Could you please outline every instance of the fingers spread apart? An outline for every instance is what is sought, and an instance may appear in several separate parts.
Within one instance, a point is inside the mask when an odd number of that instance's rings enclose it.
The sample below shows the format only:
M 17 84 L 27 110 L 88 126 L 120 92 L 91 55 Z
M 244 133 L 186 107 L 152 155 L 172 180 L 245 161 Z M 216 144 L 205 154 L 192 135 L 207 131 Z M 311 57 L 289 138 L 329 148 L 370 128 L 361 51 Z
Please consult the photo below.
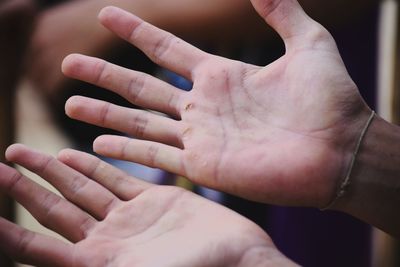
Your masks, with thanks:
M 106 27 L 124 39 L 130 42 L 141 50 L 151 59 L 156 63 L 191 80 L 192 72 L 196 67 L 200 63 L 210 55 L 185 42 L 171 34 L 156 27 L 144 21 L 132 14 L 116 7 L 106 7 L 100 12 L 99 17 L 100 22 Z
M 162 81 L 147 74 L 123 68 L 100 59 L 76 54 L 72 54 L 64 59 L 62 66 L 62 70 L 64 74 L 70 77 L 94 84 L 112 91 L 120 95 L 132 103 L 141 107 L 158 111 L 171 115 L 175 117 L 179 117 L 179 105 L 180 99 L 184 92 Z
M 58 233 L 73 242 L 77 242 L 85 238 L 88 232 L 95 225 L 95 220 L 85 212 L 59 196 L 38 185 L 12 168 L 0 163 L 0 190 L 8 194 L 27 209 L 42 225 Z
M 133 139 L 125 137 L 104 135 L 106 136 L 101 136 L 96 139 L 93 146 L 95 152 L 104 156 L 134 162 L 148 166 L 162 169 L 176 174 L 185 175 L 185 172 L 182 163 L 182 150 L 177 148 L 153 142 Z
M 179 147 L 182 145 L 179 137 L 179 122 L 169 118 L 146 111 L 132 109 L 118 106 L 104 101 L 96 100 L 84 97 L 75 96 L 68 100 L 66 106 L 66 113 L 72 118 L 76 119 L 99 126 L 116 130 L 137 138 L 159 142 Z
M 36 266 L 73 266 L 73 251 L 72 246 L 59 240 L 32 232 L 22 228 L 0 217 L 0 251 L 4 252 L 9 256 L 17 261 Z
M 67 149 L 60 152 L 58 156 L 58 159 L 67 165 L 99 183 L 121 199 L 128 201 L 134 198 L 152 185 L 128 175 L 124 172 L 114 167 L 92 155 L 82 152 L 70 149 Z
M 109 191 L 97 183 L 89 179 L 82 174 L 57 160 L 53 157 L 33 150 L 21 145 L 12 145 L 7 151 L 6 155 L 7 159 L 20 165 L 28 169 L 37 174 L 54 186 L 65 198 L 86 211 L 96 218 L 100 220 L 104 219 L 112 208 L 117 205 L 121 201 Z

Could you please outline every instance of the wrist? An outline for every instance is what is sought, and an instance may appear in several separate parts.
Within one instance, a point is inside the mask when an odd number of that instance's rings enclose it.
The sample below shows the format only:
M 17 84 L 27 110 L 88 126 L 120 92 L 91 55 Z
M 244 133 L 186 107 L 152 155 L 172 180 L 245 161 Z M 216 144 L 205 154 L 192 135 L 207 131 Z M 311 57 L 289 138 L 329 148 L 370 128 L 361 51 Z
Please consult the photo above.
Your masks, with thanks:
M 343 109 L 348 111 L 342 113 L 335 128 L 332 133 L 331 152 L 332 152 L 331 161 L 327 161 L 325 168 L 327 172 L 326 174 L 325 181 L 326 192 L 324 194 L 324 198 L 315 206 L 323 210 L 324 210 L 333 208 L 336 204 L 341 187 L 352 168 L 352 160 L 363 130 L 367 124 L 372 112 L 369 108 L 363 101 L 359 101 L 359 103 L 353 105 L 352 109 Z M 357 109 L 353 107 L 357 105 Z
M 345 148 L 343 153 L 342 170 L 340 176 L 336 180 L 336 186 L 334 186 L 334 192 L 332 195 L 331 199 L 328 203 L 323 209 L 324 210 L 333 208 L 337 203 L 339 199 L 343 197 L 347 190 L 350 184 L 351 177 L 358 154 L 361 146 L 364 140 L 366 134 L 376 114 L 375 111 L 369 111 L 369 115 L 364 125 L 360 130 L 356 131 L 352 138 L 350 138 L 350 145 L 344 146 L 347 150 Z M 358 129 L 359 125 L 358 125 L 352 129 Z M 365 121 L 363 117 L 363 119 L 357 121 Z
M 371 123 L 366 134 L 361 143 L 360 148 L 356 156 L 354 165 L 350 175 L 350 183 L 343 196 L 338 199 L 333 209 L 344 211 L 392 234 L 400 236 L 400 230 L 397 225 L 400 225 L 400 216 L 398 215 L 398 206 L 400 203 L 400 196 L 399 192 L 400 180 L 399 174 L 400 172 L 400 127 L 391 124 L 376 115 Z

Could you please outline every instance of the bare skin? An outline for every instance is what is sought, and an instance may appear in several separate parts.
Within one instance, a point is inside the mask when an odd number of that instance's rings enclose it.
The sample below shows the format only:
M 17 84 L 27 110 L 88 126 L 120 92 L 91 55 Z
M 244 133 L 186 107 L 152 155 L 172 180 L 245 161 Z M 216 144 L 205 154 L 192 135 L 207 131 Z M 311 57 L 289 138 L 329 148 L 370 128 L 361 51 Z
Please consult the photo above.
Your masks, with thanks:
M 73 54 L 64 61 L 63 70 L 68 75 L 103 86 L 124 96 L 136 104 L 173 115 L 171 119 L 86 98 L 74 97 L 66 104 L 68 114 L 81 120 L 116 129 L 143 138 L 138 140 L 115 136 L 100 137 L 94 145 L 97 152 L 183 173 L 194 181 L 260 201 L 301 205 L 324 206 L 333 199 L 337 185 L 346 171 L 355 145 L 370 113 L 345 69 L 332 38 L 326 30 L 306 15 L 295 0 L 254 0 L 253 3 L 261 15 L 284 39 L 287 51 L 283 57 L 266 67 L 254 66 L 209 55 L 128 13 L 113 7 L 105 8 L 99 16 L 102 23 L 122 37 L 142 49 L 157 63 L 193 80 L 194 90 L 184 93 L 150 76 L 115 66 L 98 59 Z M 92 156 L 72 150 L 63 151 L 56 159 L 16 144 L 7 150 L 7 159 L 35 172 L 54 185 L 64 195 L 65 199 L 48 192 L 6 165 L 0 165 L 0 188 L 24 205 L 42 224 L 66 237 L 72 245 L 27 231 L 0 218 L 0 249 L 20 261 L 40 266 L 201 266 L 291 266 L 295 265 L 278 252 L 267 235 L 252 223 L 230 211 L 175 187 L 152 186 L 129 177 Z M 396 213 L 399 201 L 398 189 L 400 129 L 376 117 L 361 147 L 352 176 L 354 184 L 336 208 L 359 217 L 393 234 L 398 235 L 399 217 Z
M 121 68 L 99 59 L 78 55 L 71 55 L 64 60 L 63 71 L 67 76 L 89 82 L 116 92 L 136 105 L 169 114 L 170 118 L 143 111 L 119 107 L 106 102 L 75 96 L 66 103 L 66 112 L 72 118 L 117 130 L 140 139 L 116 136 L 101 136 L 94 143 L 94 150 L 99 154 L 161 168 L 187 177 L 195 183 L 265 203 L 324 208 L 334 200 L 339 187 L 349 170 L 356 145 L 371 113 L 346 70 L 333 39 L 326 29 L 306 15 L 296 0 L 252 0 L 256 9 L 269 25 L 277 31 L 285 43 L 286 53 L 276 61 L 264 67 L 250 65 L 208 54 L 122 10 L 112 7 L 103 9 L 99 16 L 102 24 L 143 51 L 156 63 L 193 81 L 193 91 L 183 92 L 146 74 Z M 363 141 L 351 173 L 351 182 L 346 195 L 330 207 L 353 215 L 395 236 L 400 236 L 399 227 L 400 219 L 397 209 L 400 199 L 398 192 L 400 131 L 397 127 L 375 116 Z
M 0 218 L 0 249 L 18 261 L 37 266 L 72 266 L 76 267 L 131 266 L 239 266 L 296 266 L 277 250 L 270 239 L 258 226 L 230 210 L 177 187 L 152 185 L 131 177 L 91 155 L 71 150 L 65 150 L 60 153 L 57 159 L 30 149 L 21 145 L 14 145 L 7 150 L 7 159 L 20 165 L 38 174 L 58 189 L 66 199 L 62 198 L 41 187 L 8 166 L 0 164 L 0 190 L 5 191 L 28 209 L 39 222 L 68 239 L 71 244 L 28 231 L 12 223 Z
M 240 47 L 247 43 L 253 43 L 262 40 L 274 39 L 275 35 L 271 34 L 270 29 L 266 28 L 248 0 L 137 0 L 133 1 L 125 0 L 82 0 L 80 1 L 69 1 L 46 10 L 37 15 L 37 21 L 28 58 L 27 70 L 30 78 L 36 85 L 38 89 L 56 103 L 60 103 L 60 93 L 70 88 L 65 78 L 59 70 L 62 59 L 70 53 L 80 53 L 103 58 L 119 50 L 121 42 L 97 23 L 96 17 L 101 8 L 110 5 L 117 6 L 133 13 L 153 24 L 192 42 L 206 44 L 210 43 L 216 48 L 222 47 L 230 49 L 234 46 Z M 322 4 L 317 0 L 302 0 L 301 3 L 310 14 L 329 28 L 338 28 L 358 18 L 376 6 L 377 0 L 355 0 L 351 1 L 341 0 Z
M 187 177 L 196 183 L 259 201 L 283 205 L 301 205 L 323 207 L 332 199 L 338 179 L 344 176 L 354 144 L 370 111 L 361 98 L 355 85 L 348 75 L 332 38 L 325 29 L 306 15 L 296 1 L 281 1 L 278 7 L 262 5 L 273 1 L 255 2 L 256 7 L 269 24 L 275 28 L 285 41 L 287 52 L 277 61 L 265 67 L 255 66 L 207 54 L 135 17 L 116 8 L 105 8 L 99 17 L 102 24 L 141 49 L 155 62 L 192 80 L 194 84 L 192 92 L 182 92 L 150 76 L 121 68 L 98 59 L 77 55 L 68 56 L 63 63 L 63 71 L 66 75 L 105 87 L 123 96 L 134 104 L 166 113 L 178 119 L 165 118 L 142 111 L 123 108 L 95 100 L 75 96 L 66 103 L 66 113 L 73 118 L 118 130 L 145 140 L 140 140 L 114 136 L 102 136 L 93 143 L 95 151 L 103 155 L 137 162 L 154 167 L 162 168 Z
M 196 42 L 231 43 L 238 40 L 238 37 L 243 38 L 256 32 L 262 24 L 256 15 L 249 1 L 245 0 L 206 0 L 200 2 L 196 0 L 138 0 L 134 1 L 124 0 L 84 0 L 82 1 L 70 1 L 45 10 L 38 15 L 36 28 L 32 39 L 27 69 L 29 76 L 39 89 L 55 101 L 59 101 L 60 91 L 67 90 L 65 76 L 60 72 L 59 67 L 64 57 L 73 52 L 77 52 L 94 56 L 106 57 L 120 50 L 121 41 L 97 23 L 97 14 L 104 6 L 115 5 L 135 13 L 153 23 Z M 240 21 L 246 20 L 246 25 L 255 29 L 249 31 Z M 239 28 L 242 34 L 236 34 Z

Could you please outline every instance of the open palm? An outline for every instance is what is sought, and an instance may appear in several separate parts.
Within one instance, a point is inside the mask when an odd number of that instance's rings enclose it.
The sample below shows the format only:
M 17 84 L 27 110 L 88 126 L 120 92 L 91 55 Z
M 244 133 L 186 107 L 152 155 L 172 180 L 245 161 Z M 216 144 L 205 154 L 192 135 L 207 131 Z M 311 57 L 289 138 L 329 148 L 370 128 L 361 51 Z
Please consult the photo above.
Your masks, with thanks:
M 151 185 L 129 176 L 93 156 L 78 151 L 66 150 L 60 153 L 58 160 L 52 157 L 32 150 L 21 145 L 15 145 L 8 149 L 7 158 L 31 170 L 44 178 L 62 193 L 65 199 L 41 187 L 8 166 L 0 164 L 0 189 L 9 194 L 28 209 L 39 222 L 72 242 L 68 243 L 31 232 L 0 218 L 0 249 L 19 261 L 37 266 L 72 266 L 76 267 L 93 266 L 216 266 L 257 266 L 258 261 L 275 263 L 283 262 L 290 263 L 276 249 L 269 238 L 258 226 L 230 210 L 177 187 Z
M 183 92 L 151 76 L 122 68 L 98 59 L 77 55 L 66 57 L 62 68 L 66 75 L 102 86 L 118 93 L 136 105 L 168 114 L 173 118 L 168 118 L 147 112 L 124 108 L 88 98 L 74 97 L 67 102 L 66 108 L 68 116 L 94 124 L 115 129 L 143 140 L 112 136 L 102 136 L 95 141 L 94 150 L 103 155 L 137 162 L 183 175 L 197 183 L 255 200 L 278 204 L 324 206 L 331 200 L 339 180 L 344 177 L 359 133 L 369 114 L 368 108 L 360 97 L 356 86 L 348 75 L 332 37 L 323 27 L 309 18 L 295 0 L 270 1 L 259 0 L 252 3 L 271 26 L 275 28 L 284 40 L 287 50 L 284 56 L 266 67 L 255 66 L 211 55 L 204 52 L 122 10 L 113 7 L 105 8 L 99 16 L 104 25 L 145 52 L 153 61 L 178 73 L 193 81 L 193 91 Z

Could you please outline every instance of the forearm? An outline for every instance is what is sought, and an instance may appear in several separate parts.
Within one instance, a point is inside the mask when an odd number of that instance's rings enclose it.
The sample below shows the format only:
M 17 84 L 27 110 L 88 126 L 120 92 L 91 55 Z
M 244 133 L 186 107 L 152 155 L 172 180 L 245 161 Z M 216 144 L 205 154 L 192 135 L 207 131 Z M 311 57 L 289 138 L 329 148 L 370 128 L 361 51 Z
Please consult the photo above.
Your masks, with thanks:
M 400 214 L 399 210 L 400 202 L 400 127 L 391 124 L 376 116 L 373 120 L 368 130 L 362 143 L 353 168 L 350 179 L 350 185 L 343 197 L 337 203 L 336 209 L 346 212 L 383 230 L 395 236 L 400 237 Z

